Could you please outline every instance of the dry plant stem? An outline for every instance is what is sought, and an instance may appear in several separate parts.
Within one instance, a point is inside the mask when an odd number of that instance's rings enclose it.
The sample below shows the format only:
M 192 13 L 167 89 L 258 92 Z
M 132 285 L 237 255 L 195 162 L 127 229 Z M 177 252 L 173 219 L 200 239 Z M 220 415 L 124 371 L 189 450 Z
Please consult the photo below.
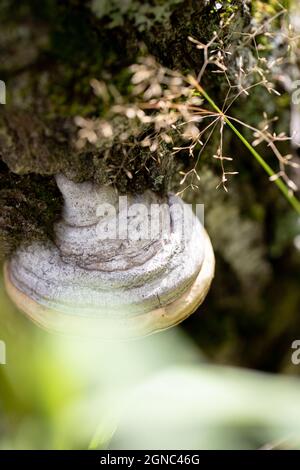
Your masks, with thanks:
M 277 175 L 273 170 L 263 158 L 244 137 L 225 114 L 222 111 L 197 81 L 194 77 L 190 76 L 188 78 L 189 83 L 197 89 L 197 90 L 222 117 L 226 123 L 238 137 L 245 146 L 251 153 L 256 159 L 270 177 L 274 177 Z M 292 194 L 291 194 L 289 189 L 281 179 L 277 177 L 274 182 L 297 213 L 300 214 L 300 201 Z

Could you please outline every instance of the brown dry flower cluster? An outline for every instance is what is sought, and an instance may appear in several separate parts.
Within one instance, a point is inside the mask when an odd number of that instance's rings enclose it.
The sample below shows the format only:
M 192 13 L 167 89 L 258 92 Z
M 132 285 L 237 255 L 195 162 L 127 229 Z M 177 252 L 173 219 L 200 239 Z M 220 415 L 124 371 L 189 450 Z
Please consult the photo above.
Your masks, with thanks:
M 272 150 L 278 162 L 279 169 L 271 179 L 282 178 L 292 192 L 297 191 L 297 186 L 288 175 L 287 167 L 299 167 L 290 154 L 284 156 L 280 150 L 280 144 L 291 138 L 283 132 L 277 134 L 274 129 L 277 117 L 269 118 L 265 112 L 260 123 L 256 128 L 234 116 L 230 116 L 230 109 L 241 96 L 248 97 L 254 88 L 262 87 L 270 93 L 280 95 L 273 82 L 283 76 L 283 65 L 295 63 L 295 55 L 299 53 L 299 43 L 289 22 L 287 10 L 280 6 L 276 13 L 261 23 L 254 19 L 248 31 L 240 34 L 238 44 L 234 49 L 230 44 L 225 47 L 220 35 L 216 31 L 207 45 L 190 36 L 187 40 L 193 43 L 201 55 L 203 65 L 197 75 L 197 82 L 201 83 L 209 66 L 210 73 L 224 74 L 228 85 L 228 90 L 219 112 L 208 109 L 201 95 L 183 74 L 163 67 L 151 56 L 141 58 L 139 62 L 130 67 L 132 92 L 130 98 L 125 98 L 109 83 L 95 79 L 90 83 L 95 93 L 104 103 L 113 102 L 104 118 L 88 118 L 76 117 L 75 122 L 79 128 L 76 145 L 81 150 L 87 143 L 100 147 L 104 142 L 127 142 L 133 137 L 142 135 L 137 144 L 159 154 L 165 151 L 166 145 L 170 148 L 172 156 L 183 151 L 187 152 L 192 162 L 191 169 L 182 174 L 180 194 L 189 188 L 196 189 L 200 179 L 199 168 L 199 161 L 203 152 L 215 131 L 219 132 L 219 145 L 213 157 L 220 161 L 222 175 L 219 185 L 227 191 L 228 176 L 237 174 L 234 168 L 226 169 L 227 165 L 232 165 L 233 156 L 224 154 L 223 148 L 225 124 L 225 116 L 253 133 L 253 146 L 258 146 L 264 143 Z M 127 123 L 121 133 L 119 127 L 114 129 L 114 118 L 122 115 Z M 229 18 L 225 24 L 220 23 L 220 31 L 228 25 Z M 283 53 L 278 53 L 278 44 L 282 45 Z

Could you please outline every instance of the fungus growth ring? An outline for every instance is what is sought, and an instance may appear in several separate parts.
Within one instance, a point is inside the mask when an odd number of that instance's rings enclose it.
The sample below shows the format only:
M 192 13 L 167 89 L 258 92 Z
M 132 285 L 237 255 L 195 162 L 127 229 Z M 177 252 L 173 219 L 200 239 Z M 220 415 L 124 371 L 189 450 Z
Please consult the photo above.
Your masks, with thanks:
M 64 199 L 62 218 L 55 226 L 55 241 L 39 241 L 19 248 L 4 267 L 6 290 L 16 306 L 37 324 L 52 331 L 78 335 L 89 335 L 99 337 L 138 337 L 166 329 L 179 323 L 195 311 L 205 298 L 214 274 L 214 254 L 208 235 L 190 208 L 186 210 L 181 199 L 171 193 L 163 198 L 148 190 L 144 194 L 128 196 L 128 207 L 143 207 L 149 210 L 129 216 L 120 207 L 118 195 L 113 187 L 100 187 L 91 182 L 75 183 L 58 174 L 56 180 Z M 120 221 L 125 220 L 131 226 L 140 227 L 151 219 L 151 209 L 153 207 L 170 207 L 170 225 L 167 231 L 161 223 L 156 238 L 146 237 L 144 233 L 139 237 L 102 236 L 105 229 L 114 226 L 120 234 Z M 114 212 L 99 210 L 105 206 L 115 208 Z M 188 233 L 182 229 L 184 224 L 189 227 Z M 183 210 L 174 210 L 176 206 Z

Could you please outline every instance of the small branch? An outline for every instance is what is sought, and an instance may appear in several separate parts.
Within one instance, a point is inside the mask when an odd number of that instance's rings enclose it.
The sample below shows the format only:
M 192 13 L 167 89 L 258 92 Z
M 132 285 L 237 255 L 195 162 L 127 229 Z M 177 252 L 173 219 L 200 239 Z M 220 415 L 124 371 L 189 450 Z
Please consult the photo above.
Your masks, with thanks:
M 276 174 L 273 170 L 263 158 L 253 147 L 239 131 L 234 125 L 228 117 L 222 111 L 213 100 L 202 87 L 193 76 L 188 76 L 188 82 L 197 89 L 213 108 L 216 111 L 221 115 L 226 123 L 238 137 L 240 140 L 251 153 L 269 176 L 270 177 L 275 179 L 271 179 L 277 186 L 291 205 L 296 211 L 300 215 L 300 201 L 291 193 L 289 189 L 284 182 L 280 178 L 276 178 Z

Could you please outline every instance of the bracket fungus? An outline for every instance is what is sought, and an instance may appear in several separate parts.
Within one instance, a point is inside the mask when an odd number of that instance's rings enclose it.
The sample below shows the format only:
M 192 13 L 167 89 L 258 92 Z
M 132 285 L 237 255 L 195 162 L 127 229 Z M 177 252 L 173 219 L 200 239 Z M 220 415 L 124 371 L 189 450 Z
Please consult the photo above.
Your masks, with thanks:
M 91 182 L 77 183 L 72 182 L 62 175 L 57 175 L 56 180 L 64 199 L 64 205 L 61 219 L 55 226 L 55 241 L 41 241 L 21 246 L 5 264 L 5 281 L 7 292 L 17 307 L 36 323 L 47 329 L 58 332 L 98 336 L 137 337 L 163 330 L 179 323 L 195 311 L 205 298 L 214 274 L 214 255 L 210 240 L 202 225 L 189 206 L 185 205 L 180 198 L 172 194 L 162 197 L 149 190 L 141 195 L 119 196 L 112 187 L 100 187 Z

